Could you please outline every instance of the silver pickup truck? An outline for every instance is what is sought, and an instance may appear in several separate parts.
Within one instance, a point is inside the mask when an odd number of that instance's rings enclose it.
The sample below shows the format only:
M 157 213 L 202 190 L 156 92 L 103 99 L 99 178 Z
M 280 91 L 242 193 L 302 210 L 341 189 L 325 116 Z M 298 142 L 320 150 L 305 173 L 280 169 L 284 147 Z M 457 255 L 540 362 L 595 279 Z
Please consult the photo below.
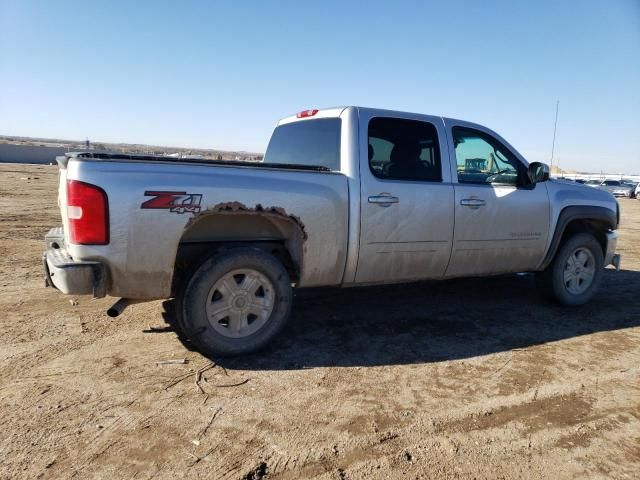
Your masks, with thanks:
M 194 344 L 206 354 L 227 355 L 248 353 L 265 345 L 282 329 L 291 312 L 292 288 L 380 284 L 535 271 L 541 293 L 563 305 L 581 305 L 594 295 L 606 264 L 620 265 L 615 251 L 620 208 L 611 194 L 581 185 L 550 180 L 546 164 L 529 163 L 503 138 L 481 125 L 442 117 L 357 107 L 302 111 L 278 122 L 262 162 L 209 162 L 154 156 L 112 154 L 93 152 L 73 153 L 57 159 L 60 166 L 59 196 L 63 225 L 48 232 L 43 260 L 46 282 L 66 294 L 123 297 L 107 312 L 114 317 L 130 302 L 176 297 L 178 325 Z

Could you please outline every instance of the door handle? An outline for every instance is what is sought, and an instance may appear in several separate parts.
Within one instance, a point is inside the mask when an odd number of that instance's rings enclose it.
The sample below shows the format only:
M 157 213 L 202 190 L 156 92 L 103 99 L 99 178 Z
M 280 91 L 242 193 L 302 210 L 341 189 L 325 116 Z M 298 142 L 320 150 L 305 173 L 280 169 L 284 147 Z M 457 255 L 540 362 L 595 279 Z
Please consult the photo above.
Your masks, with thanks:
M 485 200 L 480 199 L 476 198 L 465 198 L 460 200 L 460 205 L 469 207 L 473 209 L 476 209 L 482 206 L 486 205 L 486 204 Z
M 399 198 L 395 196 L 389 195 L 383 194 L 385 195 L 369 196 L 368 199 L 368 203 L 376 204 L 383 207 L 387 207 L 395 203 L 399 203 Z

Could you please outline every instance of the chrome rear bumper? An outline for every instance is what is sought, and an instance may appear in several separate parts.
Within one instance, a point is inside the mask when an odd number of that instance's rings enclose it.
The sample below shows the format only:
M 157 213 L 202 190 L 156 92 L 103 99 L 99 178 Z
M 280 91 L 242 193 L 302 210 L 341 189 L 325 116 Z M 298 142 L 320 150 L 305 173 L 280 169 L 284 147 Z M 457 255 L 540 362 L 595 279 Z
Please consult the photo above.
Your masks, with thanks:
M 91 294 L 95 297 L 104 297 L 106 293 L 106 278 L 104 265 L 96 261 L 82 261 L 74 260 L 68 253 L 64 247 L 64 236 L 61 229 L 55 227 L 45 236 L 46 250 L 43 254 L 42 260 L 44 273 L 45 285 L 56 288 L 65 294 L 72 294 L 76 295 Z

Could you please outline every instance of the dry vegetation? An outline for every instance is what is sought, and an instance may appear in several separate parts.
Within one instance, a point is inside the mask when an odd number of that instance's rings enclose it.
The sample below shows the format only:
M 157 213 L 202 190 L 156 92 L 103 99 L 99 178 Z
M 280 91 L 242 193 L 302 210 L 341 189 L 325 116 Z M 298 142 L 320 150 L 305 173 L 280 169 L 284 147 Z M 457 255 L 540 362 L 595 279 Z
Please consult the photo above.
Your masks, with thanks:
M 5 478 L 315 478 L 637 478 L 640 463 L 640 200 L 621 201 L 623 222 L 619 237 L 624 271 L 607 271 L 600 294 L 587 308 L 565 309 L 539 302 L 529 275 L 366 289 L 298 291 L 291 325 L 271 349 L 248 358 L 220 361 L 202 372 L 212 361 L 189 349 L 172 328 L 172 302 L 155 302 L 133 306 L 115 320 L 103 314 L 112 299 L 71 298 L 43 287 L 40 259 L 45 231 L 59 222 L 56 200 L 56 167 L 0 165 L 0 282 L 1 363 L 0 380 L 0 477 Z M 186 359 L 187 363 L 156 364 L 169 359 Z

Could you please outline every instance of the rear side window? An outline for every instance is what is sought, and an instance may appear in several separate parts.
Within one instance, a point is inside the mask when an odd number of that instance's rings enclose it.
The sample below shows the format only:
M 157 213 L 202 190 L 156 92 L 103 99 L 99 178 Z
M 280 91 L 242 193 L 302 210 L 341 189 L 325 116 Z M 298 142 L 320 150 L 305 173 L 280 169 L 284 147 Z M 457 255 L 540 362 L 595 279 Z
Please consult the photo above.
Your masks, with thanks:
M 430 123 L 412 120 L 381 117 L 377 117 L 370 120 L 368 128 L 368 152 L 370 169 L 377 178 L 387 179 L 425 181 L 442 181 L 441 164 L 436 127 Z
M 265 154 L 264 163 L 273 164 L 312 166 L 322 167 L 332 170 L 340 170 L 340 138 L 341 120 L 337 118 L 327 118 L 323 119 L 306 120 L 280 125 L 274 131 Z

